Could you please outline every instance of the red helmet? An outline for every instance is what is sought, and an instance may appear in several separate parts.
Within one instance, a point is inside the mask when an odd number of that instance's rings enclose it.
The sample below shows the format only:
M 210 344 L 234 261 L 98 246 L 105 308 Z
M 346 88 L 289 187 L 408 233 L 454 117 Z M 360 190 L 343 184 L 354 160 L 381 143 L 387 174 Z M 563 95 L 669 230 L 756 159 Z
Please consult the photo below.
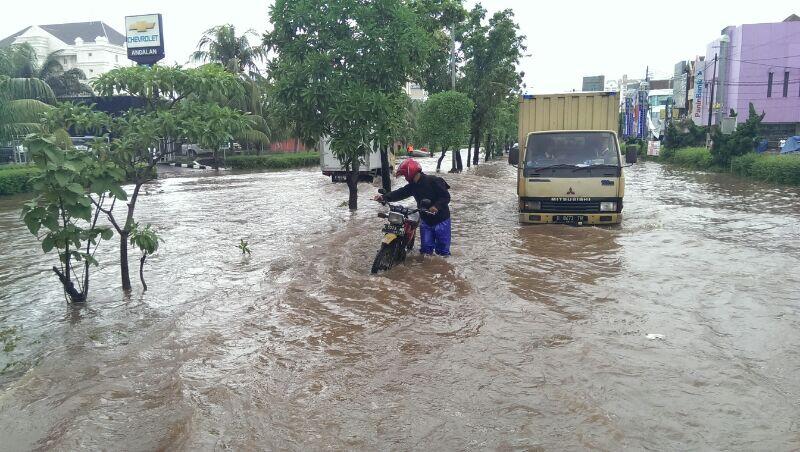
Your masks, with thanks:
M 422 172 L 422 168 L 418 162 L 411 158 L 408 158 L 399 165 L 395 174 L 396 177 L 403 175 L 408 182 L 412 182 L 414 178 L 417 174 Z

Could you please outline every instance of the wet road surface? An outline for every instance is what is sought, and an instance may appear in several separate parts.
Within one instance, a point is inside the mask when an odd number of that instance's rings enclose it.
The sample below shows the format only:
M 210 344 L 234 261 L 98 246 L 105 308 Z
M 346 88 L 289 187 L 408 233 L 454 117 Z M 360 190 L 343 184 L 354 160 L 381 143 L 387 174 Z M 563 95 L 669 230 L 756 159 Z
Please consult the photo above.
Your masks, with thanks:
M 0 199 L 0 328 L 6 335 L 0 363 L 0 449 L 235 450 L 368 450 L 669 449 L 797 450 L 800 443 L 800 190 L 756 184 L 721 175 L 685 172 L 646 162 L 628 170 L 624 224 L 614 227 L 523 226 L 517 223 L 514 171 L 498 161 L 446 178 L 453 190 L 453 255 L 450 259 L 412 257 L 405 264 L 377 277 L 368 273 L 381 236 L 372 186 L 360 185 L 360 210 L 353 215 L 342 206 L 347 190 L 312 170 L 216 176 L 211 173 L 162 180 L 150 186 L 138 205 L 140 222 L 153 224 L 166 241 L 145 268 L 150 291 L 123 298 L 114 266 L 115 243 L 105 244 L 98 256 L 107 265 L 94 272 L 90 303 L 80 309 L 67 307 L 51 272 L 52 256 L 45 256 L 19 220 L 20 197 Z M 236 246 L 241 237 L 249 241 L 253 257 L 243 258 Z

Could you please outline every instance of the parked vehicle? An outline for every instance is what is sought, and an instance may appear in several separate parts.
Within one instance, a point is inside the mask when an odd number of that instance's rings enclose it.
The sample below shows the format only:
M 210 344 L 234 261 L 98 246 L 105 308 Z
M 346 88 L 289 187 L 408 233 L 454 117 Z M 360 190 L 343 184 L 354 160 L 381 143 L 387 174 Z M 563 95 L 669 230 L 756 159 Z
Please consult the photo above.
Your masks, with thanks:
M 423 209 L 410 209 L 398 204 L 383 203 L 389 207 L 389 212 L 380 212 L 378 216 L 387 220 L 383 228 L 384 235 L 380 247 L 372 264 L 371 273 L 388 270 L 395 265 L 404 261 L 408 252 L 414 248 L 416 232 L 420 221 L 420 214 L 428 214 L 426 209 L 431 205 L 431 201 L 426 199 L 421 202 Z M 380 189 L 380 193 L 385 195 L 386 190 Z
M 348 175 L 347 171 L 333 153 L 330 147 L 330 140 L 326 138 L 320 139 L 320 161 L 322 174 L 326 176 L 330 176 L 333 182 L 346 182 Z M 359 173 L 360 180 L 371 182 L 382 174 L 382 168 L 380 151 L 372 151 L 360 160 Z M 390 152 L 389 159 L 390 166 L 389 171 L 393 171 L 394 163 L 394 158 Z
M 194 157 L 213 154 L 213 151 L 204 149 L 198 144 L 192 143 L 186 144 L 181 144 L 181 153 L 186 156 Z
M 520 143 L 526 144 L 517 151 L 513 149 L 509 155 L 509 163 L 518 167 L 519 220 L 525 223 L 561 223 L 578 225 L 619 223 L 622 218 L 624 187 L 623 162 L 616 133 L 619 119 L 619 100 L 616 93 L 588 92 L 547 95 L 526 95 L 520 100 L 519 117 Z M 625 158 L 627 163 L 636 163 L 636 150 L 632 148 Z
M 85 151 L 90 149 L 92 142 L 101 137 L 91 136 L 83 136 L 81 137 L 70 137 L 73 146 L 76 150 Z M 109 137 L 105 137 L 105 141 L 109 141 Z
M 423 157 L 430 157 L 431 153 L 423 149 L 412 149 L 414 150 L 407 151 L 408 155 L 412 157 L 422 158 Z

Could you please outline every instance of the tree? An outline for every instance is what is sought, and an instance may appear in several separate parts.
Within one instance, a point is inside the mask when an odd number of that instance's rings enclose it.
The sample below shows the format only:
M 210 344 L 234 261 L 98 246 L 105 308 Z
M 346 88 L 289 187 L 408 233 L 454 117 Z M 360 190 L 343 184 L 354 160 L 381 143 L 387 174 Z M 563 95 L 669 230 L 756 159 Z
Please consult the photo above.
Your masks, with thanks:
M 408 3 L 417 15 L 421 26 L 431 41 L 431 51 L 423 62 L 421 70 L 414 78 L 429 94 L 433 94 L 453 89 L 452 82 L 451 55 L 455 55 L 455 62 L 457 66 L 461 61 L 458 53 L 454 52 L 454 42 L 453 37 L 454 29 L 460 26 L 466 18 L 466 11 L 461 0 L 412 0 Z
M 754 105 L 750 102 L 748 119 L 743 124 L 739 125 L 735 131 L 729 135 L 725 135 L 718 129 L 713 132 L 713 143 L 711 151 L 713 163 L 725 167 L 729 166 L 733 157 L 740 156 L 754 151 L 759 139 L 761 123 L 765 115 L 764 111 L 759 115 L 756 111 Z
M 490 129 L 490 123 L 496 109 L 504 99 L 508 98 L 518 91 L 522 77 L 515 69 L 525 49 L 524 38 L 519 32 L 519 27 L 514 21 L 513 10 L 507 9 L 496 13 L 489 19 L 488 24 L 483 24 L 487 11 L 478 3 L 469 13 L 466 21 L 459 34 L 465 61 L 463 70 L 464 76 L 461 86 L 464 92 L 468 94 L 475 104 L 472 119 L 470 140 L 474 145 L 471 162 L 478 165 L 479 151 L 484 134 Z
M 196 62 L 208 62 L 219 63 L 227 70 L 236 74 L 246 74 L 253 76 L 260 72 L 257 64 L 265 58 L 266 54 L 262 46 L 255 46 L 250 44 L 249 37 L 256 36 L 255 31 L 249 30 L 237 37 L 235 28 L 231 23 L 211 28 L 205 31 L 203 36 L 199 42 L 196 50 L 192 55 L 192 60 Z
M 44 61 L 40 62 L 31 44 L 16 44 L 0 49 L 0 75 L 19 78 L 36 78 L 48 84 L 56 97 L 67 97 L 93 94 L 91 88 L 85 83 L 86 75 L 82 70 L 76 68 L 65 70 L 59 58 L 63 52 L 57 51 L 48 54 Z
M 15 140 L 20 140 L 30 133 L 43 132 L 44 128 L 39 120 L 45 112 L 52 108 L 50 104 L 55 103 L 55 97 L 50 87 L 39 79 L 31 78 L 10 78 L 0 75 L 0 146 Z
M 217 150 L 237 134 L 251 127 L 249 120 L 241 112 L 217 104 L 214 99 L 242 97 L 242 86 L 235 75 L 225 71 L 220 65 L 209 64 L 195 69 L 183 69 L 179 67 L 129 67 L 115 69 L 100 76 L 93 84 L 100 95 L 107 96 L 123 93 L 146 99 L 145 109 L 132 109 L 112 121 L 106 126 L 113 137 L 110 156 L 124 172 L 134 187 L 127 196 L 127 207 L 121 219 L 112 208 L 105 209 L 95 201 L 94 205 L 106 215 L 120 237 L 120 271 L 123 290 L 131 290 L 128 256 L 128 244 L 135 226 L 135 211 L 141 187 L 153 178 L 155 165 L 177 143 L 184 140 L 199 144 L 205 148 Z M 116 194 L 113 199 L 126 200 Z
M 413 74 L 417 73 L 430 48 L 428 37 L 418 25 L 417 17 L 404 0 L 342 0 L 336 1 L 312 0 L 301 2 L 277 0 L 271 10 L 272 31 L 265 36 L 265 44 L 278 55 L 270 64 L 270 74 L 275 83 L 277 97 L 286 107 L 286 112 L 298 129 L 298 136 L 314 143 L 323 136 L 330 137 L 332 150 L 348 172 L 349 209 L 357 209 L 357 185 L 360 162 L 370 150 L 372 142 L 377 141 L 381 149 L 387 147 L 394 114 L 393 99 Z
M 260 150 L 269 143 L 270 128 L 264 117 L 262 108 L 263 100 L 262 88 L 266 80 L 261 76 L 258 65 L 266 56 L 263 46 L 251 45 L 249 39 L 257 34 L 252 30 L 248 30 L 243 34 L 237 37 L 235 27 L 229 23 L 206 30 L 191 58 L 196 62 L 208 62 L 220 64 L 229 72 L 237 75 L 242 85 L 242 95 L 235 98 L 221 98 L 216 101 L 223 105 L 249 113 L 248 117 L 250 127 L 235 135 L 234 139 L 244 144 L 256 146 Z
M 441 163 L 448 149 L 452 148 L 457 153 L 460 145 L 469 132 L 470 118 L 474 105 L 466 94 L 453 91 L 448 91 L 432 95 L 423 106 L 420 118 L 421 132 L 428 142 L 441 146 L 442 154 L 437 163 L 437 171 L 440 171 Z
M 42 249 L 46 254 L 55 248 L 58 252 L 60 265 L 51 267 L 61 282 L 66 297 L 74 303 L 85 302 L 88 294 L 90 267 L 97 264 L 94 255 L 101 241 L 111 239 L 114 233 L 110 228 L 97 226 L 101 208 L 111 196 L 125 198 L 125 193 L 120 186 L 125 174 L 108 156 L 108 150 L 103 141 L 98 140 L 89 151 L 76 151 L 67 140 L 67 145 L 48 134 L 36 133 L 26 138 L 26 145 L 35 164 L 41 171 L 30 180 L 36 196 L 23 206 L 23 219 L 30 232 L 40 239 Z M 55 129 L 68 126 L 61 122 L 63 115 L 51 111 L 43 120 L 52 124 L 49 128 Z M 96 122 L 97 117 L 88 112 L 88 107 L 76 107 L 83 123 Z M 81 276 L 75 271 L 73 264 L 83 262 L 83 270 Z M 79 129 L 83 126 L 73 121 L 72 125 Z M 93 211 L 93 205 L 101 206 Z M 57 128 L 51 123 L 60 123 Z

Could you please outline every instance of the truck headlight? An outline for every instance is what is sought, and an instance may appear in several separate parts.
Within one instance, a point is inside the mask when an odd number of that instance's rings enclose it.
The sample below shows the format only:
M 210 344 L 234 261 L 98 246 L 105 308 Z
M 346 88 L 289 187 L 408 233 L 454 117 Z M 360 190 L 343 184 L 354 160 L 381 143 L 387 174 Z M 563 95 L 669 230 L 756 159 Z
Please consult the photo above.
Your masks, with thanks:
M 520 204 L 520 209 L 524 211 L 537 211 L 541 210 L 541 201 L 521 201 Z
M 600 211 L 603 212 L 612 212 L 617 210 L 617 203 L 615 202 L 601 202 L 600 205 Z

